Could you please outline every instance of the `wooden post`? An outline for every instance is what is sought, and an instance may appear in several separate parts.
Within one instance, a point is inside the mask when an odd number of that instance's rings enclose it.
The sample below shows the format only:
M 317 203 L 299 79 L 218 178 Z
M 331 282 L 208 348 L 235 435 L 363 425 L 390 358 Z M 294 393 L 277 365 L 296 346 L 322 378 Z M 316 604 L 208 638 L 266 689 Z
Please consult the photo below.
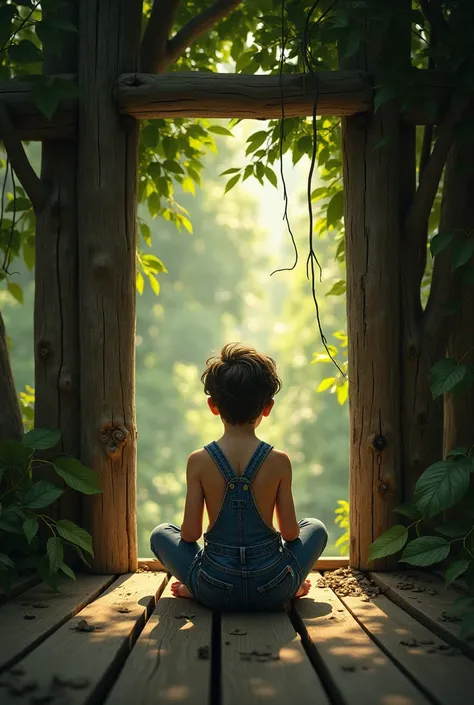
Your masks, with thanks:
M 119 116 L 113 98 L 113 87 L 119 73 L 137 71 L 142 15 L 142 0 L 81 0 L 80 7 L 79 83 L 81 90 L 79 117 L 79 153 L 78 184 L 81 419 L 81 458 L 99 473 L 103 494 L 84 499 L 84 520 L 94 539 L 95 556 L 93 570 L 103 573 L 122 573 L 137 569 L 136 509 L 136 430 L 134 397 L 135 351 L 136 198 L 137 176 L 138 123 L 133 119 Z
M 368 546 L 393 523 L 393 510 L 399 501 L 401 445 L 400 441 L 399 284 L 399 117 L 394 104 L 380 107 L 378 113 L 342 118 L 347 283 L 347 310 L 349 345 L 350 462 L 351 565 L 355 568 L 368 569 Z M 377 77 L 377 61 L 364 45 L 350 60 L 343 62 L 343 68 L 364 68 Z M 377 146 L 383 138 L 389 137 L 382 149 Z
M 1 401 L 0 408 L 0 440 L 6 440 L 10 439 L 17 440 L 21 438 L 23 434 L 23 427 L 20 409 L 11 367 L 10 362 L 5 328 L 2 315 L 0 310 L 0 397 Z
M 77 145 L 74 139 L 46 141 L 42 145 L 41 177 L 48 189 L 49 195 L 46 205 L 37 216 L 36 229 L 35 296 L 34 330 L 35 348 L 35 426 L 61 430 L 63 451 L 77 457 L 80 449 L 79 376 L 78 297 L 77 287 L 78 265 L 77 240 Z M 75 72 L 77 68 L 77 43 L 74 32 L 65 36 L 61 52 L 50 51 L 45 45 L 44 74 Z M 55 516 L 80 522 L 81 504 L 80 496 L 67 489 L 54 508 Z M 77 3 L 66 6 L 62 13 L 64 18 L 77 27 Z

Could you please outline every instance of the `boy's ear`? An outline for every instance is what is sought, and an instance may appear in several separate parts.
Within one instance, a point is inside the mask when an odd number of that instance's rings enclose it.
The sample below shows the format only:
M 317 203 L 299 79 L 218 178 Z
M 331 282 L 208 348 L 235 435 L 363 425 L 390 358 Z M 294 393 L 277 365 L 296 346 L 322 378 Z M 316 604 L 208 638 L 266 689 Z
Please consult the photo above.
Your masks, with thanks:
M 208 406 L 213 415 L 218 416 L 220 415 L 220 413 L 217 407 L 214 403 L 210 396 L 207 399 Z
M 274 404 L 274 400 L 272 399 L 265 407 L 263 411 L 263 415 L 264 417 L 268 417 L 270 414 L 273 408 Z

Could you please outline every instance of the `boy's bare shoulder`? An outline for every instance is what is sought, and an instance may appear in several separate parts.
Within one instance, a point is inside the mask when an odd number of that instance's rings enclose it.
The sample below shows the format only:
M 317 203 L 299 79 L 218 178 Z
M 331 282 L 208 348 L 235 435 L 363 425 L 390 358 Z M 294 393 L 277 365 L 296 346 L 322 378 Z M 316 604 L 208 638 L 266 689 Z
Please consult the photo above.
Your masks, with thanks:
M 200 473 L 204 469 L 209 466 L 209 455 L 205 449 L 201 448 L 191 453 L 188 459 L 187 468 L 188 473 Z
M 275 469 L 283 474 L 291 473 L 291 462 L 289 457 L 287 453 L 283 451 L 273 448 L 269 455 L 269 459 Z

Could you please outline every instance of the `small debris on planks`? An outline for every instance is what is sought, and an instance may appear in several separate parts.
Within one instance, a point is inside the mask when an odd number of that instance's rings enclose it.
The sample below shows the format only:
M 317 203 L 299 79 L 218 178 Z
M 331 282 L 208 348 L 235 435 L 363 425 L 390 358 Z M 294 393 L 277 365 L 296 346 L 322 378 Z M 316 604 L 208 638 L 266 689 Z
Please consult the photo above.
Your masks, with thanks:
M 84 618 L 75 625 L 71 627 L 71 630 L 82 632 L 91 632 L 100 630 L 103 627 L 99 625 L 92 625 L 88 623 Z
M 89 678 L 83 677 L 79 677 L 67 678 L 57 674 L 53 676 L 53 684 L 61 687 L 70 688 L 76 690 L 81 690 L 88 687 L 91 682 Z
M 30 614 L 25 614 L 23 617 L 24 620 L 32 620 L 36 619 L 36 615 Z
M 359 597 L 364 601 L 368 601 L 372 598 L 380 594 L 380 589 L 361 572 L 350 568 L 340 568 L 333 571 L 327 572 L 321 577 L 317 583 L 318 587 L 326 587 L 330 588 L 338 595 L 342 597 Z
M 120 613 L 129 613 L 132 611 L 129 608 L 125 607 L 120 607 L 116 610 Z
M 175 615 L 175 619 L 184 619 L 188 621 L 189 621 L 194 618 L 195 618 L 195 614 L 189 614 L 181 613 L 177 615 Z
M 32 607 L 38 609 L 44 609 L 49 607 L 50 606 L 49 603 L 43 602 L 34 602 L 36 603 L 32 603 Z
M 461 617 L 453 615 L 445 611 L 443 611 L 439 617 L 438 616 L 437 621 L 441 622 L 445 622 L 452 623 L 459 622 L 461 621 Z
M 263 651 L 254 650 L 247 652 L 239 652 L 240 659 L 243 661 L 252 661 L 254 660 L 261 663 L 280 660 L 279 654 L 274 653 L 271 651 Z
M 197 651 L 197 655 L 199 660 L 206 660 L 206 661 L 210 659 L 210 650 L 208 645 L 204 646 L 198 647 Z
M 240 636 L 247 635 L 247 632 L 238 628 L 235 628 L 235 629 L 229 632 L 228 631 L 229 635 L 236 636 Z
M 348 672 L 355 672 L 356 670 L 356 666 L 352 665 L 346 665 L 345 664 L 341 665 L 341 667 L 342 670 Z

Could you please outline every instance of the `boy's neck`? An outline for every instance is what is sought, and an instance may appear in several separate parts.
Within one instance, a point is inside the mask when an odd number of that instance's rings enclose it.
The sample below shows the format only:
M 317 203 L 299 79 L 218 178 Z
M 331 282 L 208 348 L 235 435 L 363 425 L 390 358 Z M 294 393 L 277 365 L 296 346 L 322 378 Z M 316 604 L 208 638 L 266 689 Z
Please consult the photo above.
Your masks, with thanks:
M 224 437 L 231 438 L 250 438 L 256 436 L 255 429 L 256 431 L 256 424 L 250 424 L 234 425 L 223 422 L 224 428 Z

